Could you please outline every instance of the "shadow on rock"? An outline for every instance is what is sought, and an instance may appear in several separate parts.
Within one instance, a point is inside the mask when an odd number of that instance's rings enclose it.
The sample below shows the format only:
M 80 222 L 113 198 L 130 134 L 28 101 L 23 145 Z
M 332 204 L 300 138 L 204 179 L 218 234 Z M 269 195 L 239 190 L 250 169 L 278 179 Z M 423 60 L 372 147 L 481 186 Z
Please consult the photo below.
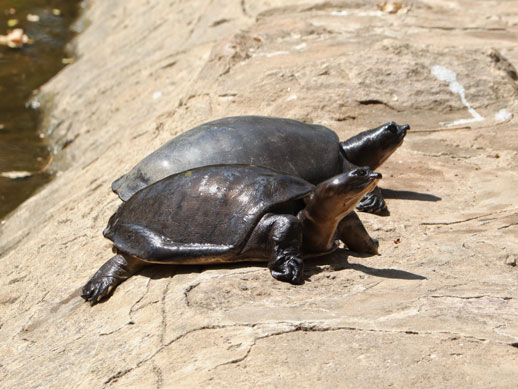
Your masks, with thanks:
M 349 268 L 363 272 L 363 273 L 379 277 L 396 279 L 415 280 L 425 280 L 426 277 L 420 275 L 405 271 L 396 269 L 378 269 L 359 264 L 349 264 Z
M 359 258 L 369 257 L 373 255 L 360 254 L 351 252 L 345 249 L 338 249 L 332 253 L 318 257 L 305 259 L 304 281 L 310 281 L 311 277 L 324 271 L 326 266 L 334 271 L 349 269 L 357 270 L 369 275 L 386 278 L 413 280 L 423 280 L 427 278 L 425 277 L 405 271 L 396 269 L 378 269 L 355 263 L 349 263 L 347 259 L 351 254 Z M 183 274 L 200 273 L 206 270 L 219 269 L 236 269 L 247 268 L 251 269 L 267 268 L 266 262 L 238 262 L 236 263 L 209 265 L 151 265 L 141 270 L 138 274 L 154 279 L 170 278 L 178 274 Z
M 431 194 L 411 191 L 400 191 L 388 189 L 381 189 L 384 198 L 391 199 L 412 200 L 417 201 L 421 201 L 436 202 L 443 200 L 439 197 Z
M 267 266 L 266 262 L 236 262 L 236 263 L 205 265 L 162 265 L 158 264 L 154 265 L 150 265 L 142 269 L 138 274 L 154 279 L 169 278 L 179 274 L 186 274 L 201 273 L 207 270 L 228 269 L 226 270 L 245 268 L 264 268 Z
M 314 275 L 326 270 L 321 267 L 324 265 L 330 266 L 333 271 L 337 271 L 347 269 L 357 270 L 369 275 L 385 278 L 412 280 L 425 280 L 426 277 L 406 271 L 395 269 L 379 269 L 359 264 L 348 262 L 348 256 L 353 253 L 345 249 L 338 249 L 332 253 L 313 260 L 309 260 L 305 262 L 305 275 L 304 279 L 307 281 Z M 354 253 L 354 257 L 368 257 L 369 255 Z

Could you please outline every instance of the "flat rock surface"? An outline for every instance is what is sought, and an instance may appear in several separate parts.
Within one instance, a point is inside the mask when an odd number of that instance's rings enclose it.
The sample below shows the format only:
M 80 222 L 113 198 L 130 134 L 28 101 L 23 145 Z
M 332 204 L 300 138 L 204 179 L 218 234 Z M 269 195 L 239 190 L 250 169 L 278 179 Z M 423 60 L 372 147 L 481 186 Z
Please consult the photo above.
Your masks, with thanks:
M 382 4 L 377 1 L 194 1 L 186 2 L 114 0 L 90 2 L 84 16 L 88 26 L 75 42 L 78 58 L 45 86 L 40 98 L 48 113 L 43 126 L 56 152 L 57 178 L 16 210 L 0 227 L 0 381 L 4 387 L 280 387 L 516 388 L 518 377 L 518 119 L 518 9 L 514 1 L 424 0 Z M 256 114 L 286 117 L 329 126 L 343 139 L 390 120 L 413 126 L 403 145 L 380 170 L 385 175 L 381 183 L 390 211 L 390 216 L 360 215 L 371 235 L 380 240 L 380 256 L 363 257 L 343 249 L 306 264 L 305 283 L 299 287 L 275 281 L 264 265 L 149 267 L 119 286 L 109 301 L 92 307 L 79 297 L 81 287 L 111 255 L 111 244 L 100 234 L 121 201 L 110 191 L 111 182 L 171 137 L 208 120 L 239 114 Z

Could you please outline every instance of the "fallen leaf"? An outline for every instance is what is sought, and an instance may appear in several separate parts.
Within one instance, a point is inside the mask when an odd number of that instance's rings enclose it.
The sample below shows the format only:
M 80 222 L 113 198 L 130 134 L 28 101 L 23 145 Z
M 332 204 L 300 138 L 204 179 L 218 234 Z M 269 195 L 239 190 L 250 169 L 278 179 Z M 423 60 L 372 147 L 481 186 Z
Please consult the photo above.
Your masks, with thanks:
M 57 9 L 53 9 L 52 11 L 53 15 L 58 16 L 62 15 L 61 14 L 61 10 Z
M 17 25 L 18 23 L 18 19 L 10 19 L 7 21 L 7 25 L 10 27 L 13 27 Z
M 9 31 L 7 35 L 0 35 L 0 45 L 6 45 L 12 48 L 18 48 L 22 47 L 26 43 L 32 43 L 32 39 L 31 41 L 25 33 L 24 35 L 23 29 L 18 28 L 11 31 Z
M 404 6 L 404 4 L 400 2 L 396 1 L 393 2 L 389 1 L 384 1 L 386 2 L 378 3 L 377 5 L 378 9 L 379 9 L 384 12 L 391 14 L 395 14 L 399 12 L 400 11 L 408 12 L 408 7 Z
M 41 19 L 40 18 L 38 15 L 31 14 L 27 14 L 27 17 L 26 17 L 28 21 L 33 22 L 37 22 Z

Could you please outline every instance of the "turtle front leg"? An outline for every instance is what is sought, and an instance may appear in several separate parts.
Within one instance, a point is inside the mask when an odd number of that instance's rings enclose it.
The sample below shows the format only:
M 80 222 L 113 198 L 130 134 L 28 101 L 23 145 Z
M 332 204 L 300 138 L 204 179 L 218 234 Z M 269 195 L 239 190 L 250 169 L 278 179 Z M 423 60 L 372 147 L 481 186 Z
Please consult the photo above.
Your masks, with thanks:
M 116 286 L 140 270 L 145 264 L 144 262 L 137 259 L 135 257 L 119 253 L 103 264 L 90 280 L 85 285 L 82 290 L 82 298 L 94 305 L 103 299 L 109 296 Z
M 337 228 L 336 238 L 342 241 L 348 248 L 350 250 L 361 253 L 377 255 L 378 253 L 379 242 L 375 239 L 371 238 L 355 211 L 350 213 L 342 219 Z
M 276 215 L 270 234 L 273 245 L 272 255 L 268 266 L 273 277 L 278 280 L 288 282 L 294 284 L 301 284 L 303 279 L 303 271 L 304 265 L 301 257 L 302 235 L 302 228 L 300 220 L 296 217 L 292 215 Z
M 262 255 L 266 252 L 270 259 L 268 265 L 271 274 L 275 279 L 293 284 L 301 284 L 303 281 L 303 270 L 304 266 L 301 253 L 302 239 L 302 226 L 300 220 L 296 217 L 292 215 L 284 215 L 266 214 L 259 222 L 252 233 L 243 252 L 246 255 L 252 256 L 256 255 L 258 256 Z
M 384 199 L 381 193 L 381 191 L 377 185 L 374 190 L 368 193 L 364 196 L 360 202 L 356 207 L 358 211 L 376 214 L 382 213 L 387 207 Z

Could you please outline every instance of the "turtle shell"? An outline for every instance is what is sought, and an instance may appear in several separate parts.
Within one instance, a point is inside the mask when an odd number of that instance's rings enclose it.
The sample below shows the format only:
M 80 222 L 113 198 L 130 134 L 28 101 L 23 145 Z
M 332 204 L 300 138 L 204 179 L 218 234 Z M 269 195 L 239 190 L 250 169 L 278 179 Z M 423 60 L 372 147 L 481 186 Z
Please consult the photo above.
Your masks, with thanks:
M 255 116 L 237 116 L 220 119 L 200 125 L 172 139 L 140 162 L 129 172 L 113 182 L 112 188 L 123 201 L 127 201 L 135 192 L 171 174 L 202 166 L 221 164 L 253 164 L 270 168 L 303 178 L 313 184 L 317 184 L 343 171 L 344 159 L 340 152 L 339 138 L 335 132 L 323 126 L 304 123 L 290 119 Z
M 313 190 L 314 186 L 302 179 L 260 167 L 239 165 L 219 165 L 199 168 L 169 176 L 139 191 L 120 207 L 110 220 L 104 232 L 105 237 L 113 241 L 115 246 L 121 251 L 151 262 L 170 263 L 204 263 L 196 258 L 205 257 L 218 257 L 220 262 L 237 259 L 248 238 L 262 216 L 268 212 L 296 214 L 305 204 L 301 199 Z

